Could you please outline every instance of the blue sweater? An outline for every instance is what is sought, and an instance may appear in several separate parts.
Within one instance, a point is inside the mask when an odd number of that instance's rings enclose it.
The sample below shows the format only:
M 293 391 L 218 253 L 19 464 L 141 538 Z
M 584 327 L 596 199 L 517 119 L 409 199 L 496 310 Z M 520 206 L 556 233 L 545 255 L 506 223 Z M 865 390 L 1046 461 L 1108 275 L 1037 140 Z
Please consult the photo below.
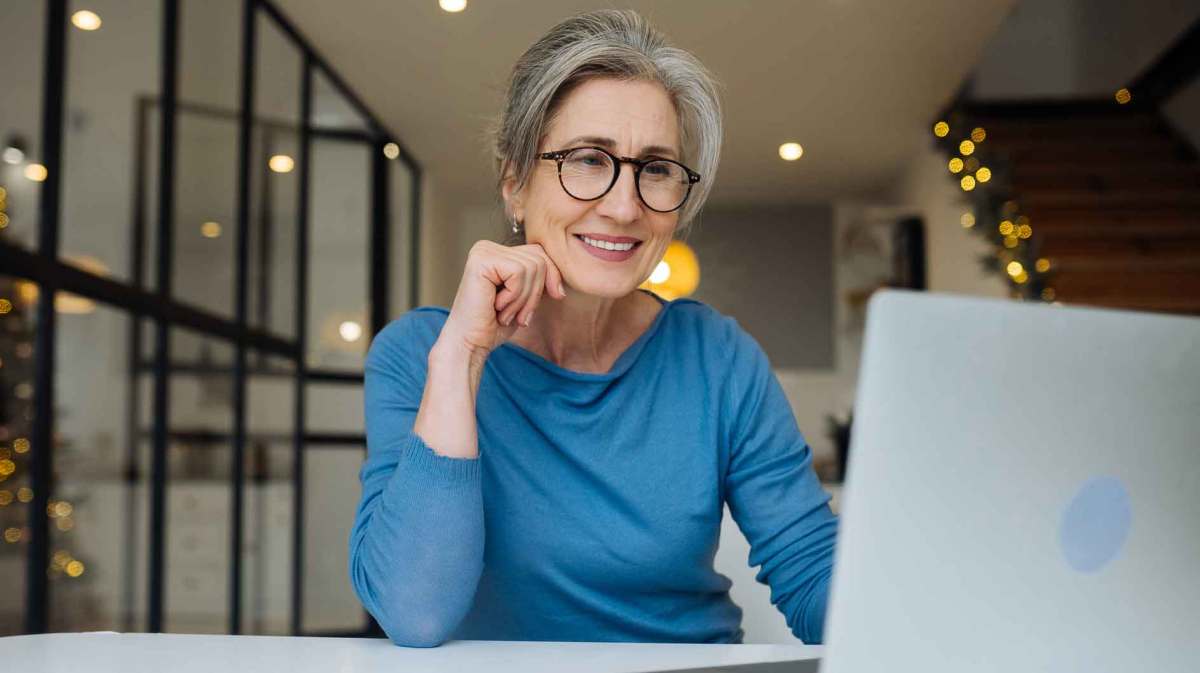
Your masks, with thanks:
M 729 597 L 730 580 L 713 569 L 725 503 L 750 544 L 749 560 L 794 634 L 807 643 L 821 643 L 837 524 L 811 466 L 811 454 L 763 350 L 734 320 L 695 300 L 681 299 L 665 303 L 649 329 L 603 375 L 566 370 L 515 344 L 504 343 L 488 357 L 476 400 L 479 456 L 469 460 L 438 455 L 412 429 L 423 392 L 429 352 L 449 314 L 441 307 L 418 307 L 390 323 L 372 342 L 365 365 L 365 409 L 368 455 L 360 473 L 362 493 L 349 543 L 351 581 L 361 601 L 396 645 L 431 647 L 450 639 L 741 643 L 741 610 Z

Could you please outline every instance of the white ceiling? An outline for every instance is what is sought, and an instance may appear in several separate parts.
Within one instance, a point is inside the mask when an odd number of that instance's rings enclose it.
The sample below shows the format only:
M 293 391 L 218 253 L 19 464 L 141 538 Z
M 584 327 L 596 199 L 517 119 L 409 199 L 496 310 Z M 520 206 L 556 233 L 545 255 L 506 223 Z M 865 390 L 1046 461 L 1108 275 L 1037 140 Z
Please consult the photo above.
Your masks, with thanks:
M 679 46 L 693 51 L 721 80 L 726 114 L 726 134 L 723 157 L 711 204 L 822 202 L 881 193 L 897 180 L 907 154 L 924 142 L 933 116 L 953 95 L 1016 0 L 781 0 L 746 2 L 726 0 L 635 0 L 623 4 L 643 12 Z M 517 57 L 546 29 L 571 14 L 612 4 L 583 0 L 470 0 L 465 12 L 451 15 L 440 10 L 435 0 L 276 0 L 281 8 L 359 95 L 414 153 L 449 204 L 491 204 L 494 180 L 484 130 L 499 108 L 506 76 Z M 802 143 L 806 154 L 796 163 L 778 159 L 778 144 L 791 140 Z

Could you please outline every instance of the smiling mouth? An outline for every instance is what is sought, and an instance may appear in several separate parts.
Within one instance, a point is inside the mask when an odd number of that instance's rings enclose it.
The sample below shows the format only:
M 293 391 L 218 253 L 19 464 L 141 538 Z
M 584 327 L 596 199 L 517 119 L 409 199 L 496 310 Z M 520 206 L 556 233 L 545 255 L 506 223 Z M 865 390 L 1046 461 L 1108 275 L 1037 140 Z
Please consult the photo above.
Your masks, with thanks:
M 634 250 L 641 245 L 644 241 L 637 241 L 632 243 L 615 243 L 594 239 L 578 234 L 573 234 L 577 239 L 581 240 L 584 244 L 597 249 L 612 252 L 626 252 Z

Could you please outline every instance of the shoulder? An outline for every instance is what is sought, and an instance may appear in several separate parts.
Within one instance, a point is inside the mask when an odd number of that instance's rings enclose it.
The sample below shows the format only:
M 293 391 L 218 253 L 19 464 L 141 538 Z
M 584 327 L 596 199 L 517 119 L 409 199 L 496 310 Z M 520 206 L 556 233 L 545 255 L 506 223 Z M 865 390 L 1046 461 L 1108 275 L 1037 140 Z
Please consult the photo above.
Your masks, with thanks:
M 437 306 L 422 306 L 410 310 L 388 323 L 372 340 L 367 356 L 367 366 L 380 365 L 396 358 L 420 357 L 422 363 L 438 337 L 449 315 L 449 309 Z
M 671 304 L 669 310 L 671 311 L 669 329 L 677 334 L 681 333 L 694 336 L 702 345 L 703 350 L 710 360 L 727 361 L 732 358 L 736 360 L 761 351 L 758 342 L 741 325 L 733 316 L 722 313 L 713 307 L 701 301 L 693 299 L 676 299 Z

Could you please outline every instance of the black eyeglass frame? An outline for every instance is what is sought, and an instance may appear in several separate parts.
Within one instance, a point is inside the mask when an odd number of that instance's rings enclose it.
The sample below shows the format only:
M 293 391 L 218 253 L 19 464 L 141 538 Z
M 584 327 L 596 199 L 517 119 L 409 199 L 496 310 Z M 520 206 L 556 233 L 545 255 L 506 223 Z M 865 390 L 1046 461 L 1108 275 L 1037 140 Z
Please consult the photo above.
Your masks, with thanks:
M 537 157 L 542 160 L 552 160 L 556 162 L 560 185 L 570 197 L 583 201 L 593 201 L 602 198 L 609 193 L 619 178 L 622 164 L 630 164 L 634 166 L 634 182 L 639 198 L 648 209 L 660 213 L 675 212 L 687 202 L 693 185 L 701 179 L 702 176 L 678 161 L 659 157 L 643 159 L 628 157 L 618 157 L 602 147 L 588 146 L 581 146 L 538 154 Z M 567 156 L 573 152 L 584 149 L 596 150 L 608 156 L 615 167 L 610 184 L 597 196 L 589 199 L 581 198 L 571 193 L 563 182 L 561 170 L 563 162 Z M 687 191 L 678 205 L 668 210 L 659 210 L 650 205 L 641 193 L 640 174 L 646 165 L 658 162 L 667 162 L 680 166 L 688 176 Z

